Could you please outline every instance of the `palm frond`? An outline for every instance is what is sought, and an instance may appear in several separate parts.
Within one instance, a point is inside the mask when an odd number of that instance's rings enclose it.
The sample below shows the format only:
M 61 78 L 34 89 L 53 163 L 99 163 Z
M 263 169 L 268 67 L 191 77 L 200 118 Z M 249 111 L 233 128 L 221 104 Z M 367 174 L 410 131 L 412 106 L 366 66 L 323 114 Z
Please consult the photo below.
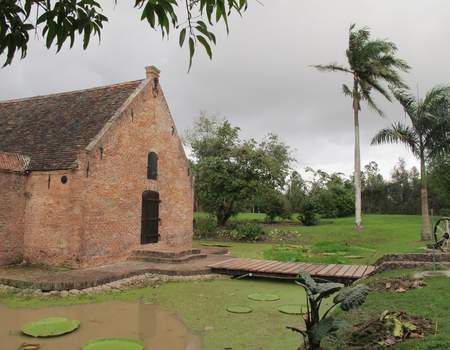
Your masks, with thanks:
M 347 96 L 354 97 L 354 96 L 353 92 L 349 89 L 347 85 L 343 84 L 342 86 L 342 90 L 345 96 Z
M 406 91 L 407 90 L 393 88 L 392 86 L 389 86 L 395 98 L 399 101 L 402 106 L 404 110 L 413 122 L 413 125 L 416 118 L 418 110 L 418 104 L 416 98 L 411 94 Z
M 381 110 L 372 98 L 369 91 L 365 92 L 365 90 L 362 94 L 363 98 L 362 99 L 366 101 L 370 109 L 371 109 L 377 112 L 380 116 L 384 117 L 385 115 L 383 111 L 384 110 Z
M 399 144 L 401 143 L 411 150 L 411 151 L 416 157 L 420 157 L 419 147 L 420 141 L 417 136 L 413 128 L 402 123 L 394 123 L 389 126 L 381 130 L 372 138 L 371 145 L 388 144 L 388 143 L 395 144 Z
M 346 68 L 341 65 L 339 65 L 336 63 L 331 63 L 327 65 L 310 65 L 310 67 L 313 67 L 317 69 L 322 72 L 326 72 L 333 71 L 331 72 L 337 71 L 341 71 L 347 73 L 351 73 L 353 72 Z

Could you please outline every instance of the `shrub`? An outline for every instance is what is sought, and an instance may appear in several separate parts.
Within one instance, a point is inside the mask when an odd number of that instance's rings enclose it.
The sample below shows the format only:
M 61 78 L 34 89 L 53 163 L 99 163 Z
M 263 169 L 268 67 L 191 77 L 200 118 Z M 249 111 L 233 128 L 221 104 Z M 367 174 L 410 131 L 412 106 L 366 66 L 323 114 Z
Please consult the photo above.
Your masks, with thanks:
M 305 319 L 306 331 L 293 327 L 286 327 L 295 332 L 301 333 L 304 339 L 304 345 L 306 350 L 314 350 L 321 349 L 320 344 L 323 339 L 327 337 L 333 340 L 340 340 L 335 333 L 338 329 L 351 327 L 346 321 L 335 321 L 333 317 L 327 315 L 338 303 L 343 311 L 348 311 L 362 305 L 365 301 L 370 289 L 364 285 L 357 286 L 339 293 L 333 300 L 333 305 L 320 318 L 320 307 L 322 303 L 322 299 L 328 298 L 343 288 L 345 284 L 337 283 L 316 283 L 305 270 L 300 269 L 300 275 L 302 279 L 302 283 L 297 281 L 295 282 L 303 287 L 307 296 L 307 311 Z
M 316 207 L 313 203 L 309 202 L 304 204 L 302 213 L 298 215 L 298 218 L 304 225 L 309 226 L 315 226 L 319 224 L 320 220 L 318 216 Z
M 201 238 L 209 238 L 214 236 L 217 229 L 217 227 L 216 223 L 214 219 L 210 217 L 200 217 L 194 219 L 194 238 L 198 239 Z
M 262 228 L 260 224 L 256 223 L 252 224 L 253 223 L 244 223 L 242 227 L 237 229 L 236 232 L 235 238 L 238 240 L 249 241 L 255 241 L 261 238 L 262 236 Z

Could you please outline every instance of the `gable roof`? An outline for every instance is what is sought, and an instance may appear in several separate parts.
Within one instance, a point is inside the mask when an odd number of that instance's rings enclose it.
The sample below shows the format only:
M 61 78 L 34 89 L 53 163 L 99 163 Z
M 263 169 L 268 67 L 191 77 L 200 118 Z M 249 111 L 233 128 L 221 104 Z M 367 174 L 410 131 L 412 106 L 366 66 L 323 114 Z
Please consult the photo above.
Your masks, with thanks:
M 26 170 L 49 170 L 68 169 L 75 161 L 78 154 L 89 144 L 116 112 L 139 86 L 142 80 L 96 88 L 16 100 L 12 100 L 0 102 L 0 152 L 6 152 L 30 157 L 30 162 Z

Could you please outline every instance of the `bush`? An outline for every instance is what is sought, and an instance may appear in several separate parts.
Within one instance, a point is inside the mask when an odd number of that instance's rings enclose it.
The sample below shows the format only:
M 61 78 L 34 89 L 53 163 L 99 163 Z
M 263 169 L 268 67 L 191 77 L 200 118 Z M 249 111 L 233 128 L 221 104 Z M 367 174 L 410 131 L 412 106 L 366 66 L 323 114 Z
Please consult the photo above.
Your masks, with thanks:
M 304 225 L 309 226 L 315 226 L 319 224 L 320 220 L 317 214 L 317 210 L 315 205 L 312 203 L 305 203 L 303 206 L 303 213 L 298 215 L 298 218 Z
M 217 227 L 216 223 L 214 219 L 210 217 L 200 217 L 194 219 L 194 238 L 198 239 L 201 238 L 209 238 L 214 236 L 216 231 L 217 231 Z
M 250 241 L 255 241 L 261 238 L 262 236 L 262 228 L 260 224 L 256 223 L 252 224 L 253 223 L 244 223 L 242 227 L 237 229 L 236 228 L 236 233 L 235 237 L 237 240 Z

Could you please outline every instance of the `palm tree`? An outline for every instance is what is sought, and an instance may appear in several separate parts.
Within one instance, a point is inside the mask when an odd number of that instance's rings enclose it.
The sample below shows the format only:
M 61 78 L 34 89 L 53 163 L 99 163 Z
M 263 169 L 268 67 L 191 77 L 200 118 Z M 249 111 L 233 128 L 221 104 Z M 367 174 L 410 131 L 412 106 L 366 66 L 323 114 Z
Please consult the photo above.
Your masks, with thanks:
M 405 112 L 409 117 L 411 122 L 411 126 L 399 122 L 394 123 L 378 132 L 373 138 L 371 143 L 372 145 L 388 143 L 402 143 L 412 151 L 413 155 L 420 160 L 422 217 L 421 239 L 426 241 L 431 239 L 428 209 L 426 163 L 435 157 L 450 152 L 450 86 L 446 85 L 444 86 L 436 86 L 427 93 L 424 100 L 417 98 L 403 90 L 393 90 L 394 97 L 401 103 Z
M 397 70 L 408 72 L 410 68 L 406 62 L 400 59 L 394 58 L 397 48 L 394 43 L 378 39 L 374 40 L 370 40 L 370 33 L 367 27 L 358 30 L 354 30 L 356 24 L 351 24 L 349 31 L 349 46 L 346 51 L 346 55 L 349 65 L 349 69 L 335 63 L 325 65 L 317 65 L 313 66 L 320 71 L 327 72 L 329 71 L 334 72 L 338 71 L 351 74 L 353 77 L 353 87 L 351 90 L 345 83 L 343 86 L 343 93 L 353 99 L 355 142 L 354 166 L 355 182 L 355 214 L 356 218 L 355 229 L 362 229 L 361 216 L 361 175 L 360 152 L 359 120 L 360 102 L 365 100 L 369 107 L 378 113 L 379 115 L 384 116 L 383 112 L 376 104 L 371 96 L 372 89 L 378 92 L 391 102 L 392 100 L 389 91 L 381 86 L 379 82 L 384 81 L 396 88 L 408 88 L 403 82 L 400 77 Z

